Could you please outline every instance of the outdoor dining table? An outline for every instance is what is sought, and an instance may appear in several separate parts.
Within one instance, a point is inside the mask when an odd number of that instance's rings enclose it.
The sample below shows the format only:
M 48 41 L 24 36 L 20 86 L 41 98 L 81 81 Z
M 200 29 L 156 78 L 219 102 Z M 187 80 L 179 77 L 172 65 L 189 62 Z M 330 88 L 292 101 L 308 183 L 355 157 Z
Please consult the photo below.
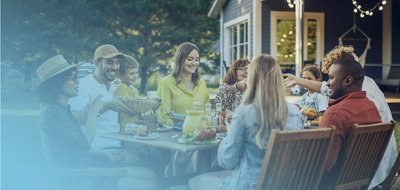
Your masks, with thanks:
M 123 142 L 139 144 L 140 145 L 145 145 L 153 147 L 161 148 L 170 150 L 174 150 L 182 152 L 187 152 L 203 150 L 215 149 L 218 147 L 219 143 L 204 144 L 188 144 L 178 143 L 178 138 L 182 136 L 182 132 L 171 131 L 168 131 L 164 132 L 158 132 L 159 136 L 158 138 L 152 139 L 138 139 L 133 136 L 135 135 L 129 135 L 117 133 L 113 133 L 102 135 L 102 137 L 107 138 L 119 140 Z
M 119 140 L 125 143 L 131 143 L 137 145 L 143 145 L 148 146 L 152 148 L 158 148 L 171 151 L 170 158 L 165 157 L 169 160 L 169 164 L 166 165 L 164 169 L 164 179 L 173 178 L 178 178 L 180 181 L 184 178 L 189 178 L 194 176 L 200 173 L 212 171 L 219 169 L 219 167 L 216 161 L 217 151 L 219 144 L 219 140 L 217 140 L 213 143 L 207 144 L 186 144 L 178 143 L 178 138 L 182 136 L 182 132 L 172 131 L 166 131 L 164 132 L 158 132 L 159 137 L 154 139 L 139 139 L 132 135 L 123 134 L 117 133 L 113 133 L 102 135 L 102 137 L 107 138 Z

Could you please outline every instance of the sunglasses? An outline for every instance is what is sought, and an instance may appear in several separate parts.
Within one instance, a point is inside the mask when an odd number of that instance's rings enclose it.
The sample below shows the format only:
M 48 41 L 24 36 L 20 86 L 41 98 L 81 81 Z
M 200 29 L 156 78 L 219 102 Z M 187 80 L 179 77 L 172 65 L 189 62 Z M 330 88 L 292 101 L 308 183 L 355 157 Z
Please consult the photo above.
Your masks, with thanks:
M 239 70 L 243 71 L 243 72 L 248 70 L 248 67 L 239 67 L 235 70 Z

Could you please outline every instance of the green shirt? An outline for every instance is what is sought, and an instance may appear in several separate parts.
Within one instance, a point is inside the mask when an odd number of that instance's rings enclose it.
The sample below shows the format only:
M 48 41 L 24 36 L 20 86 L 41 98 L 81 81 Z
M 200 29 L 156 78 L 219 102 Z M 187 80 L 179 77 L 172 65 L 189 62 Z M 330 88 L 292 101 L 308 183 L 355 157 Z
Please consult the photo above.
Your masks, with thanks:
M 159 84 L 157 90 L 157 95 L 161 98 L 162 102 L 160 109 L 159 116 L 159 121 L 164 124 L 169 125 L 174 125 L 173 121 L 168 117 L 167 113 L 172 111 L 179 114 L 186 114 L 186 110 L 190 110 L 193 109 L 193 101 L 201 101 L 201 108 L 204 109 L 204 104 L 209 102 L 209 93 L 204 80 L 201 77 L 198 81 L 198 84 L 194 87 L 192 92 L 187 90 L 182 82 L 177 85 L 176 80 L 171 74 L 162 79 Z

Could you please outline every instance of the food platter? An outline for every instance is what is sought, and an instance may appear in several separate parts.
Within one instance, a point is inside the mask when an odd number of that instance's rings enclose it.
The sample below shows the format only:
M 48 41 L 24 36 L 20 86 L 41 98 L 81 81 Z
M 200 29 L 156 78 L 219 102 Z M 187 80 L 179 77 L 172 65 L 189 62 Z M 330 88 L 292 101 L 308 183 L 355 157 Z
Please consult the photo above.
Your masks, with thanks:
M 157 133 L 151 133 L 147 135 L 142 135 L 136 134 L 134 137 L 134 138 L 142 140 L 148 140 L 155 139 L 161 136 Z

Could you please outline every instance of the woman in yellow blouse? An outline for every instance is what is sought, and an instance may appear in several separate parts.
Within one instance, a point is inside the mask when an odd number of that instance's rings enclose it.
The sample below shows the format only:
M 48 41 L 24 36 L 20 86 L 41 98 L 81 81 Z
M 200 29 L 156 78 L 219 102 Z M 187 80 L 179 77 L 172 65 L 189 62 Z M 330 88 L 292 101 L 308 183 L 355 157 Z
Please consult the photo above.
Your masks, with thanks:
M 119 80 L 120 78 L 120 83 L 117 85 L 115 95 L 117 96 L 121 96 L 134 97 L 139 96 L 139 93 L 137 89 L 133 86 L 136 80 L 138 79 L 139 75 L 138 68 L 139 70 L 139 64 L 133 57 L 128 55 L 124 55 L 125 59 L 120 65 L 118 76 Z M 121 126 L 121 130 L 124 130 L 126 124 L 133 123 L 138 120 L 137 119 L 137 115 L 128 115 L 127 113 L 121 112 L 119 114 L 119 122 Z
M 162 99 L 162 104 L 160 108 L 159 119 L 163 124 L 170 125 L 174 125 L 173 121 L 168 117 L 168 113 L 173 112 L 179 114 L 185 114 L 185 110 L 193 109 L 193 101 L 201 101 L 201 108 L 204 109 L 204 104 L 209 101 L 209 93 L 204 80 L 199 74 L 198 69 L 200 61 L 199 48 L 194 44 L 187 42 L 180 44 L 175 55 L 175 64 L 171 74 L 163 78 L 160 82 L 157 89 L 157 95 Z

